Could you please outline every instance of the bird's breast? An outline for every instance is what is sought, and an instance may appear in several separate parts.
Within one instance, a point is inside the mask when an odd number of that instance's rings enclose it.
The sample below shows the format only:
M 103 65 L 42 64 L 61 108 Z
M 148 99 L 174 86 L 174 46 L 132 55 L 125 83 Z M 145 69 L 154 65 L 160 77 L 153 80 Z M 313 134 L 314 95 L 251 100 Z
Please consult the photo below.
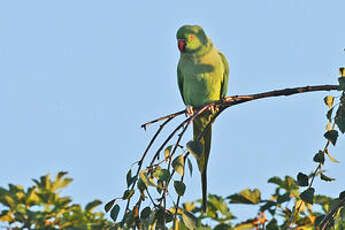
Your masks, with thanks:
M 213 62 L 203 62 L 199 60 L 192 61 L 190 60 L 183 63 L 183 73 L 184 79 L 183 86 L 183 92 L 186 104 L 194 106 L 200 106 L 209 102 L 220 99 L 221 83 L 222 76 L 223 72 L 218 68 L 218 64 Z

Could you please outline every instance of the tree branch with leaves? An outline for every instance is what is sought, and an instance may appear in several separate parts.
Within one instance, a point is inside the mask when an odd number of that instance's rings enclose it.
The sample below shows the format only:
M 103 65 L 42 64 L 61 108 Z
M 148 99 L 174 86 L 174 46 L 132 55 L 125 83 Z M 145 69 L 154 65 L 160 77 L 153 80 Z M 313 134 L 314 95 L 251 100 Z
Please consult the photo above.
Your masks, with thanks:
M 160 122 L 161 123 L 136 165 L 136 171 L 133 175 L 131 168 L 127 174 L 127 187 L 122 197 L 113 199 L 106 204 L 105 209 L 116 222 L 120 207 L 116 202 L 122 200 L 126 201 L 123 217 L 121 221 L 116 223 L 117 229 L 200 229 L 206 226 L 202 223 L 202 219 L 209 217 L 217 220 L 218 216 L 212 211 L 219 212 L 216 208 L 212 207 L 212 200 L 222 203 L 224 200 L 216 196 L 209 198 L 210 207 L 206 213 L 202 213 L 200 208 L 192 208 L 186 203 L 179 205 L 187 187 L 184 183 L 185 169 L 186 163 L 191 175 L 193 170 L 190 156 L 197 158 L 201 155 L 202 150 L 199 141 L 214 120 L 224 111 L 236 105 L 255 100 L 273 97 L 288 96 L 302 93 L 322 91 L 339 91 L 341 94 L 337 103 L 334 96 L 326 96 L 324 100 L 329 109 L 326 116 L 329 121 L 325 135 L 326 141 L 325 147 L 312 158 L 318 164 L 311 176 L 301 172 L 297 175 L 297 181 L 288 176 L 285 180 L 274 178 L 269 179 L 269 183 L 275 183 L 279 188 L 275 195 L 276 200 L 262 200 L 258 198 L 254 202 L 250 199 L 248 200 L 254 204 L 262 204 L 259 215 L 250 224 L 256 223 L 257 228 L 264 227 L 267 221 L 265 211 L 269 212 L 273 218 L 268 222 L 272 227 L 276 220 L 274 216 L 278 209 L 286 217 L 284 223 L 279 227 L 291 228 L 299 224 L 301 213 L 306 213 L 305 208 L 309 209 L 315 200 L 313 183 L 316 176 L 320 175 L 321 180 L 328 181 L 335 180 L 325 175 L 322 168 L 325 162 L 325 154 L 332 161 L 336 162 L 327 149 L 330 144 L 336 145 L 339 132 L 345 133 L 345 77 L 344 68 L 340 68 L 339 85 L 321 85 L 290 88 L 246 95 L 237 95 L 223 98 L 194 109 L 195 113 L 181 121 L 158 146 L 157 150 L 153 152 L 152 147 L 163 130 L 174 119 L 187 113 L 185 109 L 153 120 L 142 125 L 145 130 L 150 125 Z M 213 107 L 217 108 L 218 112 L 211 120 L 209 124 L 196 140 L 190 141 L 184 146 L 181 142 L 182 138 L 194 119 Z M 222 223 L 229 227 L 224 229 L 233 229 L 228 221 L 232 219 L 232 215 L 223 208 L 220 213 L 226 217 Z M 248 202 L 244 194 L 229 196 L 230 203 L 237 203 L 240 199 L 244 203 Z M 295 203 L 292 208 L 282 207 L 283 203 L 293 198 Z M 142 208 L 142 204 L 148 197 L 151 205 Z M 322 223 L 328 222 L 336 215 L 332 214 L 331 217 L 327 217 Z M 249 190 L 245 192 L 250 196 L 258 192 Z M 304 191 L 299 192 L 300 187 L 307 187 Z M 281 189 L 287 190 L 284 194 L 279 194 Z M 131 205 L 133 199 L 136 199 L 135 205 Z M 168 204 L 173 206 L 167 209 Z M 311 210 L 309 214 L 315 214 Z M 171 198 L 176 195 L 176 199 Z

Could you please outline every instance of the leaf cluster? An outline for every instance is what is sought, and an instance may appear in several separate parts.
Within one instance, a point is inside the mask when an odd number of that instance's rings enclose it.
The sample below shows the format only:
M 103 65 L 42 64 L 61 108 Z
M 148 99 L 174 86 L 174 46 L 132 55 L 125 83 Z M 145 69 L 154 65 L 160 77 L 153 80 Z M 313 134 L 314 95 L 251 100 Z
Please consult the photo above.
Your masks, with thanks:
M 25 229 L 50 230 L 59 229 L 73 230 L 76 229 L 104 229 L 113 225 L 104 218 L 104 214 L 100 212 L 95 212 L 95 208 L 102 203 L 100 200 L 95 200 L 89 203 L 83 208 L 77 204 L 73 204 L 69 197 L 60 196 L 59 191 L 67 186 L 72 182 L 71 178 L 65 177 L 68 172 L 59 172 L 53 180 L 51 178 L 49 174 L 43 176 L 38 179 L 33 179 L 34 185 L 26 189 L 20 185 L 9 184 L 7 189 L 0 186 L 0 204 L 4 207 L 0 213 L 0 221 L 8 224 L 8 229 L 18 230 Z

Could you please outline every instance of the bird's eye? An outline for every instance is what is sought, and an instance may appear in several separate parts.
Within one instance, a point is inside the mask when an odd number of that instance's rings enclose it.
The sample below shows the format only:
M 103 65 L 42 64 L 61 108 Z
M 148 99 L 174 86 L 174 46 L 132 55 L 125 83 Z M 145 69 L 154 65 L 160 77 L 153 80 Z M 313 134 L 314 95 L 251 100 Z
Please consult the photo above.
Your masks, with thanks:
M 193 40 L 195 37 L 195 35 L 194 34 L 190 34 L 189 36 L 189 40 Z

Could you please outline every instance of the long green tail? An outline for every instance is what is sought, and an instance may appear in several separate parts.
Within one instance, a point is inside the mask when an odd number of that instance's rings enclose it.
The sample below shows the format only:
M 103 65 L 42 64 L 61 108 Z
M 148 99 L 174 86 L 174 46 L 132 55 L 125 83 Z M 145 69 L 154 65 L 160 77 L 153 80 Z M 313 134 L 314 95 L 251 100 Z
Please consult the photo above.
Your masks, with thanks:
M 202 194 L 202 208 L 203 212 L 206 212 L 207 206 L 207 166 L 210 150 L 212 131 L 212 126 L 211 124 L 203 137 L 201 137 L 200 141 L 203 146 L 203 152 L 199 160 L 198 161 L 198 166 L 201 174 Z M 194 141 L 196 141 L 199 135 L 203 132 L 210 120 L 210 116 L 200 116 L 193 120 L 193 133 Z

